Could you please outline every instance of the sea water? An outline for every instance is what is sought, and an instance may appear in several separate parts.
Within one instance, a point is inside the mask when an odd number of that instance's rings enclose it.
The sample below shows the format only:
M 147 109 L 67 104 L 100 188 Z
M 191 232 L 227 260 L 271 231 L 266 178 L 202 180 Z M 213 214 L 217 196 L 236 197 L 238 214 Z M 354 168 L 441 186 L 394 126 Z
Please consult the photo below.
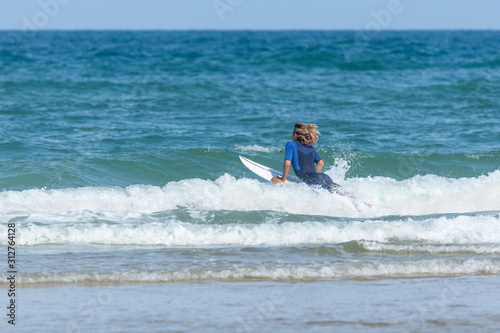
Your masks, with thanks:
M 497 292 L 500 282 L 500 32 L 382 32 L 360 41 L 355 32 L 85 32 L 10 32 L 0 32 L 0 243 L 5 250 L 0 273 L 2 330 L 71 332 L 200 331 L 260 332 L 265 331 L 493 331 L 500 327 Z M 240 163 L 238 154 L 279 170 L 295 122 L 317 123 L 321 134 L 316 147 L 325 162 L 324 171 L 342 187 L 342 195 L 297 184 L 273 184 L 257 177 Z M 8 242 L 15 241 L 16 327 L 8 324 L 9 289 Z

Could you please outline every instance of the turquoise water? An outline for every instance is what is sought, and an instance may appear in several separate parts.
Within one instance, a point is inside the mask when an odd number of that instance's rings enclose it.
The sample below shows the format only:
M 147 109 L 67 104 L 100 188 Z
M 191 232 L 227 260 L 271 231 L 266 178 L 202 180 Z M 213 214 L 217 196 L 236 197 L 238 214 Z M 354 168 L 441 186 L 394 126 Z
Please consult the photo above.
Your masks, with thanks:
M 281 149 L 288 138 L 291 126 L 298 120 L 317 123 L 322 133 L 319 147 L 328 166 L 341 158 L 351 164 L 346 177 L 388 176 L 399 180 L 417 175 L 433 174 L 453 178 L 478 176 L 497 170 L 500 160 L 499 73 L 498 32 L 457 32 L 383 33 L 367 45 L 355 41 L 351 33 L 331 32 L 66 32 L 38 33 L 34 39 L 15 39 L 15 32 L 1 34 L 1 159 L 2 189 L 12 190 L 141 184 L 163 185 L 169 182 L 198 177 L 213 180 L 228 171 L 225 164 L 236 159 L 239 147 L 257 146 L 267 149 L 261 160 L 280 165 Z M 414 160 L 415 167 L 401 175 L 397 167 L 401 159 Z M 240 176 L 244 169 L 240 168 L 231 174 Z
M 500 32 L 385 32 L 372 35 L 369 41 L 357 39 L 354 32 L 24 32 L 0 32 L 0 223 L 16 223 L 20 286 L 42 296 L 48 287 L 78 296 L 82 285 L 92 285 L 98 295 L 107 286 L 148 290 L 159 283 L 166 293 L 174 281 L 186 291 L 199 283 L 217 284 L 214 288 L 235 281 L 258 294 L 276 282 L 298 283 L 308 289 L 307 283 L 327 283 L 334 289 L 348 281 L 381 280 L 398 289 L 405 278 L 431 278 L 442 283 L 457 278 L 498 278 L 500 270 Z M 240 163 L 238 154 L 280 170 L 286 144 L 296 121 L 318 124 L 321 135 L 316 147 L 325 161 L 325 171 L 348 195 L 341 196 L 295 184 L 274 185 L 257 178 Z M 415 329 L 407 320 L 389 316 L 370 328 L 378 331 Z M 327 319 L 323 329 L 357 330 L 365 320 Z M 190 326 L 159 321 L 150 324 L 150 331 L 189 330 Z M 205 308 L 212 321 L 222 323 L 222 307 Z M 433 301 L 434 294 L 406 307 L 406 314 Z M 382 288 L 352 287 L 373 290 L 375 304 L 385 300 Z M 20 311 L 20 324 L 36 325 L 34 317 Z M 75 312 L 55 321 L 65 331 Z M 219 324 L 216 330 L 242 330 L 241 324 Z M 487 327 L 496 327 L 490 315 L 481 318 Z M 422 324 L 437 319 L 429 314 L 418 318 Z M 442 319 L 446 326 L 457 319 L 452 315 Z M 290 329 L 278 321 L 273 330 Z M 113 323 L 113 318 L 103 316 L 102 323 Z M 316 305 L 328 306 L 324 299 Z M 7 247 L 7 236 L 0 243 Z

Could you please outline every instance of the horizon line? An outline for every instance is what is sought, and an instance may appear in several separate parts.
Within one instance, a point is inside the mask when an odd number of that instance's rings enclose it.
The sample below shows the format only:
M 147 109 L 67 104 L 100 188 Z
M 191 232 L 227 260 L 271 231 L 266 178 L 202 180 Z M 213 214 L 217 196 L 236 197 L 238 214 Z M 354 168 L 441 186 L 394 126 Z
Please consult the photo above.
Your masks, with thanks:
M 278 32 L 297 31 L 340 32 L 349 32 L 366 31 L 362 29 L 343 28 L 329 29 L 307 28 L 271 28 L 267 29 L 255 28 L 236 28 L 232 29 L 216 28 L 197 28 L 181 29 L 159 28 L 130 29 L 126 28 L 74 28 L 38 29 L 34 30 L 24 29 L 16 29 L 0 28 L 0 32 L 52 32 L 63 31 L 67 32 L 78 31 L 91 31 L 95 32 L 100 31 L 117 31 L 130 32 L 134 31 L 141 32 L 150 32 L 171 31 L 182 32 L 199 31 L 234 32 Z M 495 32 L 500 31 L 500 28 L 403 28 L 399 29 L 368 30 L 371 32 L 383 33 L 384 32 L 434 32 L 444 31 L 448 32 L 459 31 L 465 32 L 469 31 L 474 32 L 482 31 L 487 32 Z

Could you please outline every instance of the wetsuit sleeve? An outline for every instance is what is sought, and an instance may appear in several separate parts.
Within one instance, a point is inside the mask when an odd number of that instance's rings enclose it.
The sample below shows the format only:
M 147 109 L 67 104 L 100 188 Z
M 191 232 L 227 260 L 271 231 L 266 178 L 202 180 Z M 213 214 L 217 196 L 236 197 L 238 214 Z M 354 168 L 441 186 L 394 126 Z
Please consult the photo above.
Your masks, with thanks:
M 321 157 L 319 154 L 316 150 L 315 148 L 314 151 L 314 161 L 316 164 L 323 159 Z
M 285 156 L 285 160 L 287 160 L 291 161 L 292 166 L 294 170 L 300 170 L 300 168 L 298 162 L 298 155 L 296 145 L 293 141 L 289 141 L 291 142 L 287 142 L 286 147 Z

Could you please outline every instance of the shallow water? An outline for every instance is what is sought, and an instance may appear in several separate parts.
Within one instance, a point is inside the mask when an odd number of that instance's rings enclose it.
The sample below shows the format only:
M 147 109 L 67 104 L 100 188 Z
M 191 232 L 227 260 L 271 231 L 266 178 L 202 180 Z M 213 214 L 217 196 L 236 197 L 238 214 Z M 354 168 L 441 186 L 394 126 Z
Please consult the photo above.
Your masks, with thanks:
M 498 289 L 500 280 L 493 276 L 464 276 L 443 278 L 386 279 L 362 281 L 345 279 L 290 283 L 275 281 L 236 283 L 225 282 L 88 286 L 84 285 L 58 286 L 49 286 L 42 288 L 26 288 L 22 290 L 23 312 L 32 314 L 18 318 L 23 327 L 16 327 L 19 331 L 42 330 L 48 332 L 82 332 L 91 331 L 114 332 L 134 332 L 146 328 L 151 332 L 219 332 L 223 331 L 244 332 L 261 332 L 265 331 L 296 332 L 417 332 L 438 331 L 469 332 L 473 331 L 494 332 L 499 325 L 497 299 L 494 290 Z

